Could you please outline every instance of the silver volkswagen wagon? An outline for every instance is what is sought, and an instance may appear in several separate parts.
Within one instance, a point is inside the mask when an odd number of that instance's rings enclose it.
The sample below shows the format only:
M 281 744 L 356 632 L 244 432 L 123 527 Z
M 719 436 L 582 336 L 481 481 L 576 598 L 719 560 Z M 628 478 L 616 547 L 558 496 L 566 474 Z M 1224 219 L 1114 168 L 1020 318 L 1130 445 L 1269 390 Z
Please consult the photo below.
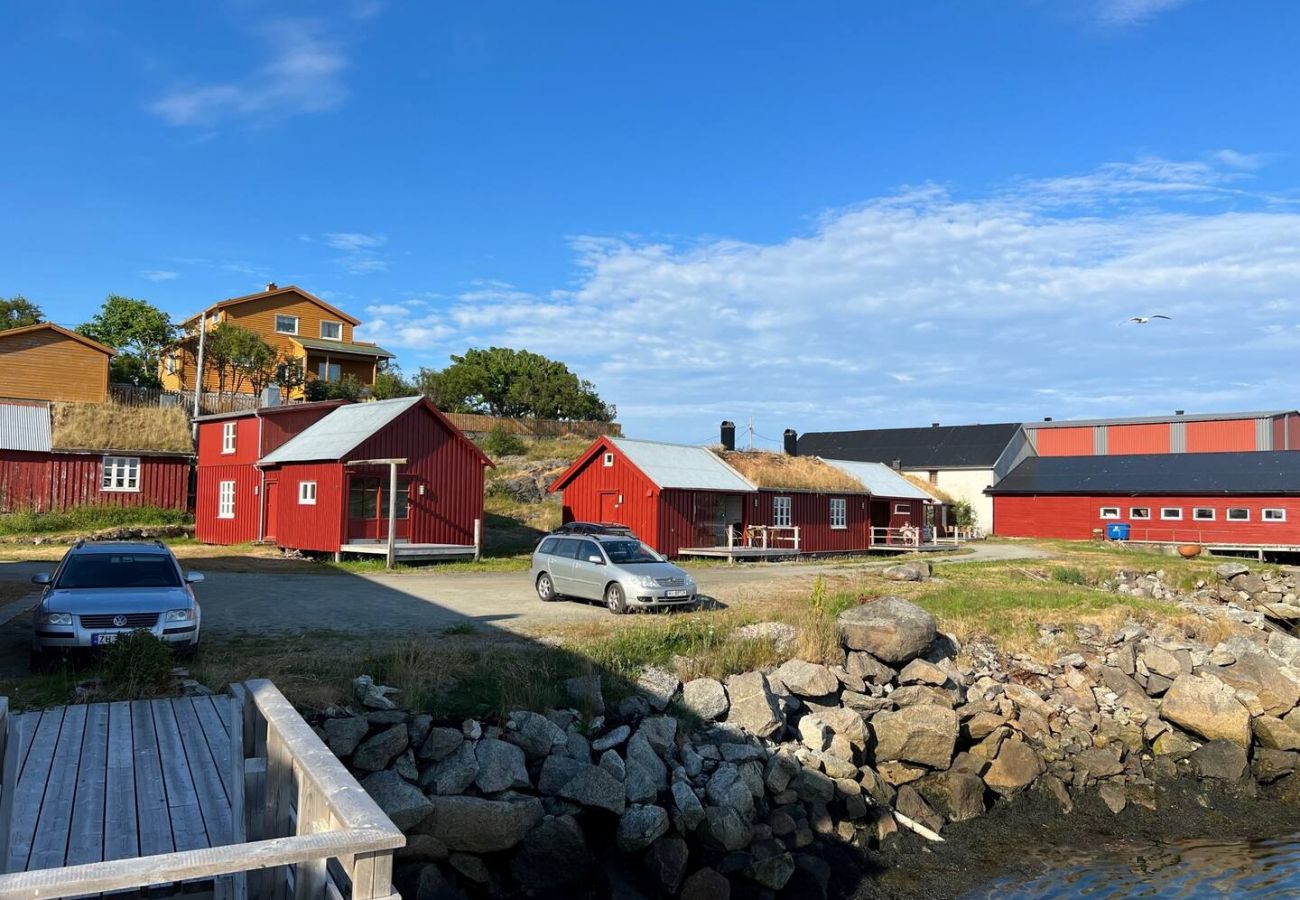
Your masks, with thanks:
M 614 535 L 551 535 L 541 541 L 533 555 L 531 575 L 540 599 L 547 602 L 566 597 L 602 601 L 612 613 L 621 614 L 633 607 L 691 606 L 696 602 L 697 588 L 695 581 L 685 570 L 668 562 L 653 550 L 636 539 Z

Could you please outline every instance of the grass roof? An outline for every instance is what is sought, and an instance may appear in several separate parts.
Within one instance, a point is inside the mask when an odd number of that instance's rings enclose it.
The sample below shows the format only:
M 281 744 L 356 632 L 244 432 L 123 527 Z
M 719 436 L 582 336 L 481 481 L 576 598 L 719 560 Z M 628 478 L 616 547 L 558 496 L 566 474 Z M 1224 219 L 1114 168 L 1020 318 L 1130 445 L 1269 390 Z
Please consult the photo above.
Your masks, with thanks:
M 193 453 L 190 424 L 184 410 L 178 407 L 136 407 L 111 404 L 53 403 L 52 408 L 52 446 L 56 450 L 150 451 L 172 453 Z
M 793 457 L 771 451 L 735 451 L 719 453 L 721 457 L 747 479 L 761 488 L 858 493 L 867 493 L 864 485 L 855 478 L 815 457 Z
M 899 472 L 899 474 L 919 489 L 927 493 L 942 503 L 947 504 L 952 504 L 956 501 L 952 496 L 935 485 L 931 483 L 928 479 L 912 474 Z

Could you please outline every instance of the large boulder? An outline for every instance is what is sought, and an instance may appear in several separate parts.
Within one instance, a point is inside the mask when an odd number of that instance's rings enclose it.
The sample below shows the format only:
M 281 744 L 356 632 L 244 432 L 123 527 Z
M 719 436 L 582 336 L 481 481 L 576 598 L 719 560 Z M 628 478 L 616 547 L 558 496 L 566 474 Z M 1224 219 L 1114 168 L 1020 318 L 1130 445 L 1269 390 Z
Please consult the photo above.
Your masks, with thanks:
M 840 687 L 839 679 L 825 666 L 793 658 L 780 666 L 773 675 L 793 694 L 804 697 L 822 697 L 838 691 Z
M 1282 666 L 1268 654 L 1246 641 L 1229 642 L 1237 659 L 1233 665 L 1214 668 L 1213 674 L 1232 687 L 1251 691 L 1257 696 L 1266 714 L 1274 716 L 1282 716 L 1294 709 L 1300 701 L 1300 684 L 1285 674 Z
M 925 777 L 915 783 L 916 790 L 938 811 L 949 821 L 956 822 L 968 820 L 982 815 L 985 810 L 985 783 L 975 773 L 950 770 Z
M 726 717 L 727 722 L 759 737 L 770 738 L 779 735 L 785 724 L 780 708 L 765 675 L 760 672 L 748 672 L 731 676 L 727 683 L 727 690 L 730 700 L 730 707 Z
M 1248 565 L 1240 563 L 1224 563 L 1215 568 L 1215 574 L 1221 579 L 1226 581 L 1242 575 L 1248 574 L 1250 570 Z
M 1192 752 L 1188 757 L 1194 771 L 1202 778 L 1211 778 L 1233 782 L 1239 781 L 1247 771 L 1248 761 L 1246 749 L 1232 741 L 1224 740 L 1212 740 Z
M 717 719 L 725 715 L 729 707 L 729 702 L 723 684 L 711 678 L 699 678 L 683 684 L 682 699 L 684 707 L 702 720 L 708 721 Z
M 390 762 L 407 748 L 409 737 L 407 726 L 403 723 L 393 725 L 361 743 L 354 751 L 351 762 L 352 768 L 367 771 L 378 771 L 387 768 Z
M 689 848 L 686 841 L 678 837 L 664 837 L 654 843 L 646 853 L 645 863 L 654 880 L 668 896 L 675 896 L 685 874 L 689 859 Z
M 465 738 L 463 731 L 459 728 L 443 727 L 434 727 L 429 729 L 428 733 L 418 753 L 420 760 L 441 761 L 457 751 L 464 742 Z
M 353 752 L 368 733 L 369 723 L 365 717 L 353 715 L 327 719 L 323 725 L 328 747 L 336 756 L 345 757 Z
M 371 773 L 360 784 L 399 829 L 408 830 L 422 823 L 433 809 L 433 803 L 416 787 L 400 777 L 392 770 Z
M 680 683 L 675 674 L 659 667 L 647 667 L 642 673 L 637 682 L 638 691 L 643 695 L 655 710 L 664 711 L 676 693 Z
M 571 800 L 586 807 L 604 809 L 617 815 L 621 815 L 625 808 L 626 792 L 624 784 L 603 767 L 578 763 L 579 769 L 575 774 L 559 787 L 556 793 L 561 797 Z
M 523 750 L 519 747 L 501 740 L 486 738 L 479 741 L 476 748 L 476 757 L 478 768 L 476 783 L 480 791 L 486 794 L 498 793 L 505 790 L 530 787 L 530 783 Z
M 901 665 L 921 655 L 934 639 L 936 631 L 935 619 L 928 612 L 903 598 L 888 596 L 846 610 L 837 617 L 843 644 L 851 650 L 864 651 L 879 660 L 892 665 Z
M 1044 770 L 1043 762 L 1035 750 L 1027 744 L 1021 741 L 1006 740 L 1002 744 L 996 757 L 992 762 L 983 777 L 988 787 L 999 794 L 1008 795 L 1016 793 L 1029 787 Z
M 424 830 L 443 841 L 449 850 L 480 854 L 497 852 L 515 847 L 542 820 L 544 813 L 542 803 L 538 798 L 511 800 L 490 800 L 465 796 L 443 797 L 432 797 L 433 814 L 425 823 Z
M 875 715 L 869 723 L 874 742 L 874 757 L 877 762 L 898 761 L 915 763 L 937 769 L 946 768 L 951 761 L 959 727 L 958 716 L 952 709 L 929 703 L 906 707 L 895 712 L 882 712 Z
M 899 564 L 887 567 L 881 573 L 884 577 L 892 580 L 906 582 L 917 582 L 925 580 L 931 576 L 932 568 L 928 562 L 916 562 Z
M 478 763 L 474 743 L 466 742 L 461 745 L 456 752 L 421 773 L 420 784 L 427 790 L 439 795 L 452 795 L 464 793 L 475 781 L 478 774 Z
M 1175 680 L 1161 700 L 1160 713 L 1163 718 L 1207 740 L 1225 739 L 1244 747 L 1249 746 L 1251 738 L 1251 716 L 1247 708 L 1238 700 L 1232 687 L 1212 674 L 1182 675 Z

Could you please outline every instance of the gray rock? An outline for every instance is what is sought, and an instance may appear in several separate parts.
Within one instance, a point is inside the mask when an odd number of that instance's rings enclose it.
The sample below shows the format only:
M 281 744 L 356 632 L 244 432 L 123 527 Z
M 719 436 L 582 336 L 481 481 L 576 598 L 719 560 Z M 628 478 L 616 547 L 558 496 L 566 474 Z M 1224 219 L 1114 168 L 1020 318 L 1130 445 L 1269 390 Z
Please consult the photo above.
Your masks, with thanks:
M 378 771 L 361 780 L 361 785 L 399 829 L 406 830 L 413 829 L 425 819 L 433 809 L 433 804 L 419 789 L 391 771 Z
M 464 878 L 471 882 L 478 884 L 486 884 L 490 879 L 490 873 L 485 863 L 478 856 L 462 853 L 451 853 L 448 860 L 451 867 Z
M 556 791 L 560 797 L 570 800 L 585 807 L 603 809 L 618 815 L 624 813 L 626 792 L 624 784 L 602 767 L 579 763 L 580 769 Z
M 671 788 L 679 829 L 685 832 L 694 831 L 705 819 L 705 810 L 698 796 L 690 784 L 679 781 L 674 781 Z
M 898 812 L 935 831 L 939 831 L 944 823 L 944 817 L 931 807 L 917 790 L 911 784 L 900 787 L 895 801 L 895 807 Z
M 420 714 L 411 718 L 408 724 L 409 747 L 416 748 L 421 747 L 427 737 L 432 726 L 432 716 L 428 714 Z
M 1098 789 L 1099 795 L 1104 803 L 1113 814 L 1118 815 L 1127 807 L 1128 797 L 1123 785 L 1112 782 L 1103 782 Z
M 650 745 L 660 756 L 665 756 L 673 745 L 677 730 L 677 719 L 667 716 L 658 716 L 644 719 L 638 729 L 638 733 L 643 734 Z
M 460 729 L 444 727 L 435 727 L 430 729 L 426 738 L 419 750 L 418 757 L 422 760 L 437 762 L 446 758 L 460 748 L 465 739 Z
M 664 710 L 672 700 L 678 689 L 680 683 L 675 674 L 658 667 L 647 667 L 642 673 L 637 682 L 638 691 L 645 697 L 653 709 L 660 711 Z
M 950 822 L 966 821 L 982 815 L 985 810 L 985 785 L 979 775 L 951 770 L 922 778 L 915 783 L 916 790 Z
M 1227 581 L 1238 576 L 1248 574 L 1250 570 L 1249 566 L 1239 563 L 1224 563 L 1215 568 L 1215 572 L 1216 576 L 1221 579 Z
M 421 786 L 435 794 L 444 796 L 462 794 L 475 782 L 478 774 L 478 764 L 474 743 L 466 742 L 453 754 L 425 771 L 421 776 Z
M 656 805 L 636 805 L 627 809 L 620 820 L 616 836 L 616 845 L 625 853 L 642 851 L 668 832 L 669 818 L 665 809 Z
M 579 676 L 567 679 L 564 683 L 566 692 L 571 701 L 589 715 L 602 715 L 605 710 L 600 676 L 595 674 L 584 676 Z
M 827 775 L 813 768 L 801 767 L 790 783 L 790 789 L 794 791 L 799 800 L 805 803 L 826 804 L 831 802 L 835 795 L 835 781 Z
M 476 720 L 471 719 L 463 721 L 461 729 L 463 735 L 467 740 L 476 741 L 482 737 L 482 725 Z
M 693 873 L 684 881 L 680 896 L 681 900 L 730 900 L 730 884 L 726 876 L 711 868 L 702 868 Z
M 566 744 L 563 751 L 558 751 L 569 757 L 582 762 L 589 763 L 592 759 L 591 745 L 587 738 L 576 730 L 571 728 L 567 733 Z
M 544 760 L 538 780 L 538 791 L 545 796 L 553 796 L 558 795 L 561 789 L 574 777 L 581 771 L 584 765 L 590 765 L 566 756 L 553 755 Z
M 731 676 L 727 683 L 727 691 L 731 704 L 725 721 L 759 737 L 768 738 L 778 735 L 784 727 L 783 717 L 765 676 L 760 672 L 749 672 Z
M 1256 780 L 1264 784 L 1269 784 L 1293 773 L 1300 762 L 1300 753 L 1263 748 L 1256 750 L 1252 764 L 1252 773 Z
M 465 896 L 453 883 L 449 881 L 436 864 L 429 864 L 422 867 L 416 880 L 415 896 L 409 900 L 465 900 Z
M 859 677 L 874 685 L 881 686 L 891 683 L 898 673 L 866 652 L 849 652 L 846 658 L 846 671 L 851 675 Z
M 925 569 L 922 568 L 922 564 L 899 564 L 884 568 L 881 573 L 884 577 L 895 581 L 914 582 L 924 581 L 930 574 L 924 570 L 929 568 L 929 564 L 924 564 Z
M 1246 749 L 1232 741 L 1220 739 L 1210 741 L 1191 753 L 1188 757 L 1194 771 L 1202 778 L 1211 778 L 1233 782 L 1239 781 L 1247 770 L 1248 762 Z
M 658 793 L 667 788 L 667 767 L 655 752 L 644 734 L 640 731 L 629 741 L 626 753 L 626 777 L 624 781 L 628 803 L 638 803 L 654 799 Z
M 1283 716 L 1300 704 L 1300 683 L 1284 674 L 1284 670 L 1273 657 L 1244 640 L 1237 639 L 1229 643 L 1238 659 L 1230 666 L 1215 668 L 1214 674 L 1224 682 L 1234 688 L 1248 690 L 1257 695 L 1266 715 Z
M 685 841 L 677 837 L 663 837 L 654 843 L 647 852 L 645 858 L 646 866 L 656 884 L 670 896 L 675 895 L 684 878 L 689 858 L 689 850 Z
M 510 864 L 511 872 L 516 882 L 529 891 L 545 894 L 588 883 L 592 877 L 594 862 L 588 849 L 582 829 L 572 816 L 565 815 L 547 818 L 529 832 Z
M 798 641 L 799 631 L 795 626 L 780 622 L 762 622 L 743 626 L 733 631 L 733 637 L 740 640 L 753 640 L 770 641 L 777 653 L 782 655 L 793 652 Z
M 826 666 L 796 659 L 788 661 L 779 667 L 774 674 L 786 687 L 793 694 L 804 697 L 820 697 L 837 692 L 840 687 L 839 679 Z
M 440 796 L 432 798 L 433 814 L 425 823 L 424 830 L 445 843 L 449 850 L 481 854 L 499 852 L 516 846 L 543 818 L 542 802 L 536 798 L 512 800 L 491 800 L 462 796 Z
M 407 833 L 405 846 L 394 851 L 394 858 L 399 864 L 417 862 L 437 862 L 447 860 L 449 852 L 444 843 L 430 835 L 419 833 Z
M 519 747 L 501 740 L 486 738 L 477 742 L 476 754 L 477 766 L 476 784 L 482 793 L 489 794 L 511 789 L 530 788 L 530 783 L 523 750 Z
M 773 794 L 779 794 L 787 789 L 791 781 L 798 772 L 800 767 L 797 761 L 784 753 L 779 753 L 771 756 L 766 763 L 764 774 L 765 785 L 768 791 Z
M 382 710 L 391 710 L 396 708 L 396 703 L 391 700 L 391 695 L 398 693 L 397 688 L 376 684 L 369 675 L 362 675 L 353 679 L 353 690 L 355 698 L 368 708 Z
M 363 716 L 345 716 L 343 717 L 327 719 L 323 725 L 328 747 L 336 756 L 346 757 L 354 751 L 369 731 L 369 721 Z
M 419 773 L 413 751 L 409 748 L 398 756 L 391 768 L 408 781 L 414 783 L 418 781 Z
M 706 826 L 707 836 L 724 851 L 738 851 L 748 846 L 752 837 L 752 828 L 734 808 L 709 806 L 706 810 Z
M 877 762 L 900 761 L 915 763 L 938 769 L 947 768 L 951 760 L 958 732 L 958 716 L 950 709 L 929 703 L 905 707 L 895 712 L 880 712 L 871 719 L 870 728 L 875 741 L 874 758 Z
M 1036 751 L 1027 744 L 1021 741 L 1006 740 L 984 775 L 984 780 L 988 787 L 999 794 L 1010 795 L 1029 787 L 1044 770 L 1043 762 Z
M 599 760 L 598 767 L 607 772 L 620 782 L 625 781 L 626 777 L 626 764 L 623 759 L 617 752 L 611 749 L 602 754 Z
M 592 750 L 599 753 L 621 745 L 631 736 L 631 728 L 627 725 L 620 725 L 598 738 L 592 742 Z
M 1234 689 L 1212 674 L 1182 675 L 1175 680 L 1162 699 L 1160 709 L 1162 718 L 1208 740 L 1227 739 L 1243 747 L 1249 746 L 1251 735 L 1249 710 L 1237 699 Z
M 745 874 L 752 880 L 774 891 L 778 891 L 785 887 L 795 870 L 795 865 L 792 855 L 783 848 L 781 852 L 755 859 L 746 870 Z
M 709 721 L 721 718 L 728 712 L 729 704 L 725 690 L 721 683 L 711 678 L 698 678 L 686 683 L 683 687 L 683 706 L 704 721 Z
M 754 811 L 754 798 L 752 792 L 741 777 L 739 770 L 734 764 L 722 763 L 707 782 L 706 795 L 711 804 L 721 807 L 730 807 L 736 809 L 745 820 L 751 819 Z
M 567 736 L 564 730 L 544 716 L 533 712 L 519 711 L 511 714 L 508 721 L 508 729 L 504 739 L 522 748 L 529 758 L 540 758 L 548 755 L 556 749 L 567 745 Z
M 844 646 L 852 650 L 863 651 L 888 664 L 900 665 L 920 656 L 934 639 L 936 631 L 934 618 L 926 611 L 905 599 L 890 596 L 847 609 L 837 618 Z
M 923 659 L 917 658 L 908 663 L 898 674 L 898 681 L 899 685 L 921 684 L 935 686 L 942 686 L 948 681 L 947 673 L 937 666 Z
M 366 771 L 379 771 L 388 767 L 392 760 L 406 749 L 409 739 L 406 724 L 395 724 L 364 741 L 357 747 L 352 756 L 351 764 L 354 769 Z

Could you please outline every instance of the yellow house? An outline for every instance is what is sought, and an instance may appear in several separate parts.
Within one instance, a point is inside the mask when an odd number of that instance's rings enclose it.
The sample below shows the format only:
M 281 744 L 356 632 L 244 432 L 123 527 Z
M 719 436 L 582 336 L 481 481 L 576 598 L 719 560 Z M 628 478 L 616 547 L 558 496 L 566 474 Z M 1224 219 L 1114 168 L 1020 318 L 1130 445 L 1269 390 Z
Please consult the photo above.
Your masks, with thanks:
M 353 330 L 361 321 L 306 291 L 292 285 L 281 287 L 269 283 L 264 291 L 220 301 L 180 324 L 186 336 L 162 359 L 160 375 L 164 391 L 191 391 L 195 388 L 201 326 L 206 326 L 207 333 L 223 322 L 252 331 L 276 349 L 282 362 L 299 364 L 308 380 L 337 381 L 350 374 L 367 386 L 373 386 L 381 363 L 394 355 L 372 343 L 354 341 Z M 205 358 L 203 390 L 214 391 L 221 389 L 219 374 Z M 226 392 L 253 393 L 256 387 L 245 378 L 238 384 L 225 383 Z
M 116 353 L 112 348 L 50 322 L 0 331 L 0 398 L 101 403 L 107 401 L 109 386 L 109 360 Z

